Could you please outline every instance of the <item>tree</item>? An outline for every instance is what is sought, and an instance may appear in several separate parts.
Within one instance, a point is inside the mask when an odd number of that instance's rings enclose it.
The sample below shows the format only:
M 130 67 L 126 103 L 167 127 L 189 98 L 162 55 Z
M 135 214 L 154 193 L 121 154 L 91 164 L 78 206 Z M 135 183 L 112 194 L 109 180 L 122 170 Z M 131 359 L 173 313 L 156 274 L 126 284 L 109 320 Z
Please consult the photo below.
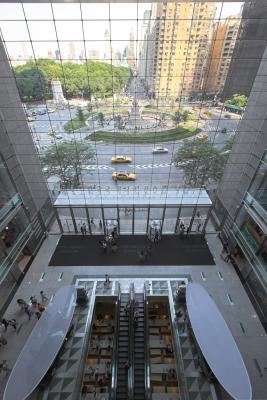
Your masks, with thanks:
M 98 115 L 98 120 L 101 126 L 103 127 L 104 125 L 104 119 L 105 121 L 104 114 L 101 112 L 99 112 Z
M 247 100 L 248 100 L 247 96 L 238 94 L 234 94 L 233 96 L 225 101 L 225 104 L 233 105 L 239 107 L 245 107 L 247 104 Z
M 85 121 L 85 117 L 83 111 L 79 106 L 77 109 L 77 114 L 76 112 L 77 117 L 80 122 L 84 122 Z
M 175 121 L 177 123 L 182 122 L 183 118 L 181 113 L 178 111 L 176 111 L 173 117 L 173 121 Z
M 210 180 L 217 181 L 221 178 L 225 164 L 228 156 L 222 151 L 217 150 L 210 141 L 202 141 L 196 138 L 195 140 L 185 140 L 179 150 L 174 155 L 172 161 L 176 167 L 184 171 L 187 183 L 192 186 L 201 186 L 206 184 Z
M 81 172 L 84 165 L 89 165 L 90 161 L 94 160 L 95 154 L 91 146 L 87 144 L 78 142 L 75 143 L 67 141 L 66 141 L 56 144 L 50 147 L 49 149 L 42 158 L 43 163 L 47 168 L 47 173 L 51 175 L 51 174 L 55 174 L 59 175 L 64 182 L 70 181 L 79 185 Z
M 182 115 L 182 118 L 185 123 L 189 118 L 190 113 L 189 112 L 188 110 L 185 110 Z
M 55 79 L 61 81 L 63 92 L 66 98 L 80 97 L 84 97 L 90 100 L 92 95 L 105 98 L 106 96 L 110 96 L 114 93 L 120 93 L 123 88 L 127 85 L 132 75 L 131 70 L 126 67 L 116 67 L 105 63 L 94 61 L 88 61 L 83 64 L 79 64 L 68 62 L 61 65 L 52 60 L 44 59 L 40 59 L 35 62 L 30 61 L 20 66 L 15 67 L 14 71 L 20 95 L 23 101 L 43 101 L 52 98 L 51 81 Z

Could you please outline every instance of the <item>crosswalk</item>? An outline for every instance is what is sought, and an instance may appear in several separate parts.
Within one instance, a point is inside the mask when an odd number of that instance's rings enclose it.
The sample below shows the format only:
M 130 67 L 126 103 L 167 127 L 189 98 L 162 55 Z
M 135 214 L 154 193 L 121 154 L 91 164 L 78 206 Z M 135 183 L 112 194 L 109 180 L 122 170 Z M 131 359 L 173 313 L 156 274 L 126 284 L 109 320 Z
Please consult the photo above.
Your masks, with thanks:
M 144 164 L 128 165 L 126 169 L 130 168 L 135 169 L 145 169 L 164 168 L 168 168 L 174 164 L 170 163 L 152 163 L 150 164 Z M 103 165 L 100 164 L 96 165 L 86 165 L 82 167 L 83 170 L 87 170 L 91 171 L 98 170 L 110 170 L 114 171 L 116 168 L 109 165 Z M 123 167 L 120 168 L 123 169 Z

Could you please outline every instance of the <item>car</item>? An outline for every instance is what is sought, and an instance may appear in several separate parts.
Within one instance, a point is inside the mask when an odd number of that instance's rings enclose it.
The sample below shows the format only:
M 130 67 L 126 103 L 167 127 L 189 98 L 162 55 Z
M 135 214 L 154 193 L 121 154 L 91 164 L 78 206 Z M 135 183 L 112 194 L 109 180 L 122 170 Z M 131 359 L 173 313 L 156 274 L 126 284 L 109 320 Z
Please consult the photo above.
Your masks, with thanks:
M 49 113 L 53 113 L 56 111 L 54 109 L 50 108 L 48 108 L 47 111 Z
M 114 163 L 130 163 L 132 162 L 132 158 L 128 156 L 120 155 L 116 155 L 111 158 L 111 162 Z
M 154 154 L 167 153 L 168 153 L 168 149 L 164 147 L 158 147 L 160 146 L 156 147 L 152 150 L 153 155 Z
M 27 118 L 28 122 L 34 122 L 36 119 L 36 117 L 34 116 L 28 116 Z
M 202 133 L 196 136 L 196 138 L 200 140 L 204 140 L 203 141 L 208 139 L 209 138 L 208 134 L 204 133 Z
M 118 172 L 113 172 L 112 175 L 112 179 L 116 181 L 119 180 L 129 180 L 131 181 L 136 180 L 137 177 L 135 173 L 131 173 L 126 171 L 120 171 Z
M 57 139 L 62 139 L 63 137 L 63 136 L 59 134 L 55 134 L 54 137 Z
M 221 133 L 227 133 L 227 128 L 225 126 L 223 129 L 222 127 Z
M 47 109 L 45 108 L 40 108 L 42 109 L 38 109 L 35 111 L 36 115 L 43 115 L 47 113 Z

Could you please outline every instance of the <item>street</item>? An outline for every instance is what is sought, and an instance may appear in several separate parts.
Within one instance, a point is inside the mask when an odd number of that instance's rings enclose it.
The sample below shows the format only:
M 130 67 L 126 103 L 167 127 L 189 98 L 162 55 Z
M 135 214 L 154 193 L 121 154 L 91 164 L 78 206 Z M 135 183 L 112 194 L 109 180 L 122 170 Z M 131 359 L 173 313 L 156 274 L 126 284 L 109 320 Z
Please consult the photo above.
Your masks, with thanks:
M 91 144 L 95 152 L 95 165 L 85 166 L 82 175 L 82 183 L 83 187 L 91 187 L 95 185 L 101 185 L 111 188 L 140 186 L 141 187 L 175 187 L 183 185 L 184 175 L 182 170 L 179 170 L 171 164 L 173 155 L 179 148 L 182 144 L 182 141 L 170 142 L 163 143 L 159 142 L 152 144 L 116 144 L 92 141 Z M 56 143 L 58 144 L 64 140 L 69 141 L 83 141 L 88 134 L 87 129 L 83 132 L 68 133 L 64 131 L 64 124 L 70 120 L 70 118 L 75 116 L 77 111 L 75 107 L 56 111 L 52 113 L 36 116 L 36 121 L 29 124 L 32 130 L 34 141 L 41 156 L 50 146 Z M 221 113 L 217 110 L 212 108 L 204 108 L 213 114 L 205 120 L 205 124 L 202 128 L 203 132 L 207 133 L 210 141 L 219 149 L 223 148 L 227 140 L 234 136 L 239 120 L 239 116 L 231 115 L 229 119 L 225 117 L 226 113 Z M 138 79 L 134 78 L 131 82 L 127 90 L 128 97 L 135 97 L 139 100 L 147 99 L 144 87 Z M 137 181 L 122 181 L 116 182 L 112 180 L 111 176 L 113 171 L 121 171 L 135 172 L 137 175 Z M 111 158 L 114 155 L 126 155 L 132 157 L 132 164 L 111 164 Z M 160 154 L 152 154 L 153 148 L 159 145 L 168 148 L 168 153 Z M 56 135 L 60 135 L 62 138 L 47 134 L 52 127 Z M 223 128 L 226 128 L 226 133 L 222 133 Z M 190 140 L 194 140 L 193 136 Z

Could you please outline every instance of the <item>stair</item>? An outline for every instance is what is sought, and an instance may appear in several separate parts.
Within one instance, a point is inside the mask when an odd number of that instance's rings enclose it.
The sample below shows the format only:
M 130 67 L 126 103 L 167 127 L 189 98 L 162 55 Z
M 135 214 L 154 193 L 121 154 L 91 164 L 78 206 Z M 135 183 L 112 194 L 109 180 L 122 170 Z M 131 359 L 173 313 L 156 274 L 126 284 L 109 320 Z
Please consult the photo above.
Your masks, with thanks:
M 134 308 L 138 310 L 138 324 L 134 331 L 134 400 L 145 400 L 145 332 L 144 309 L 144 298 L 143 294 L 135 294 L 135 301 L 138 305 Z
M 117 385 L 116 400 L 128 400 L 128 371 L 125 367 L 125 363 L 129 362 L 129 317 L 125 316 L 124 308 L 130 299 L 130 294 L 121 294 L 120 308 L 119 313 L 119 321 L 118 344 L 118 356 L 117 379 Z

